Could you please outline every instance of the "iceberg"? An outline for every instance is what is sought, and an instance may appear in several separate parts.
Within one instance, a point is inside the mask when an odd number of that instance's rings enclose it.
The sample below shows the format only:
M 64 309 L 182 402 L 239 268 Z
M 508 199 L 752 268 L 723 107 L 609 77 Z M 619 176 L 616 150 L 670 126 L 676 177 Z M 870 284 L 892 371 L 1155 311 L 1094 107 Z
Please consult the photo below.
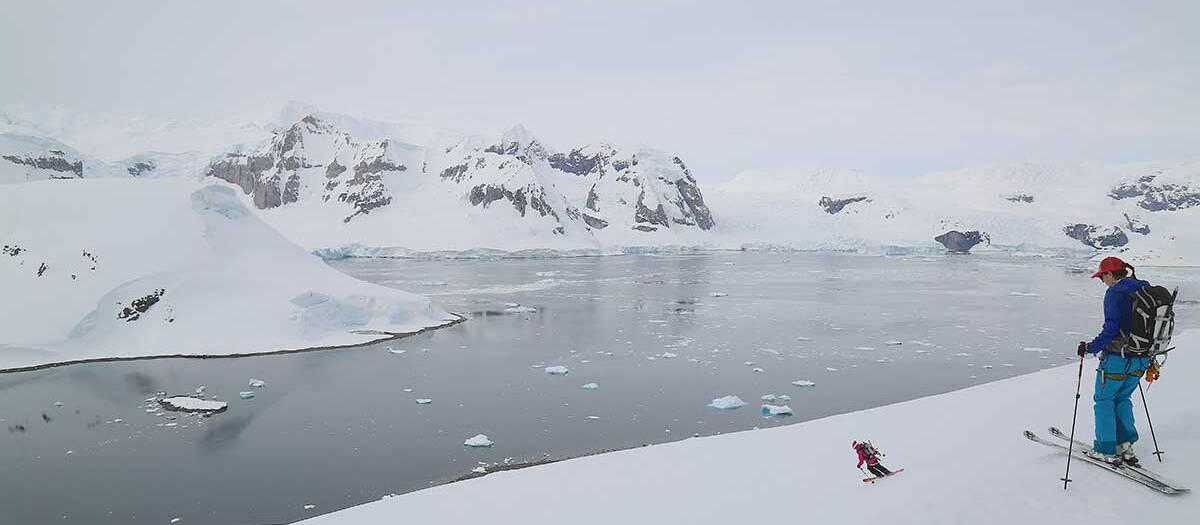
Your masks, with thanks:
M 727 410 L 736 409 L 746 405 L 746 403 L 736 395 L 731 395 L 720 398 L 713 399 L 711 403 L 706 406 L 723 410 Z
M 470 447 L 479 448 L 490 447 L 494 445 L 494 442 L 489 439 L 485 434 L 479 434 L 464 441 L 464 445 Z

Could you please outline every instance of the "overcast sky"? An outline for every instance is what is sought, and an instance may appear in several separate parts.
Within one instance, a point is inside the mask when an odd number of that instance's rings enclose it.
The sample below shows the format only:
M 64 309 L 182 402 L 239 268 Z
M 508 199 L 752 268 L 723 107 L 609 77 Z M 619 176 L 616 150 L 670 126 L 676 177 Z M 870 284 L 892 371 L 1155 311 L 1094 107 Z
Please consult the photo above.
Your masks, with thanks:
M 645 143 L 680 154 L 702 180 L 723 180 L 744 169 L 821 166 L 903 174 L 1018 160 L 1130 161 L 1200 156 L 1200 2 L 1001 1 L 571 2 L 162 2 L 73 2 L 0 0 L 5 14 L 0 33 L 0 103 L 68 106 L 85 111 L 189 117 L 235 114 L 295 98 L 334 112 L 384 119 L 416 114 L 452 122 L 475 121 L 495 127 L 518 122 L 557 148 L 604 139 Z

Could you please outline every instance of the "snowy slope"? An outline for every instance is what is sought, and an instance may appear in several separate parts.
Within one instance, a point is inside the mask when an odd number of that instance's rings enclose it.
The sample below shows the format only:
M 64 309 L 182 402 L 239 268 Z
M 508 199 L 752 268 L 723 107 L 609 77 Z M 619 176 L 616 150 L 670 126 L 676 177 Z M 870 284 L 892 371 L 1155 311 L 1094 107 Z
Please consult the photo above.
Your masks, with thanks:
M 1133 259 L 1160 264 L 1200 264 L 1200 160 L 1107 166 L 1079 164 L 1018 164 L 966 169 L 907 178 L 888 177 L 845 171 L 821 170 L 789 170 L 765 173 L 745 172 L 727 183 L 709 187 L 708 197 L 721 221 L 715 233 L 716 242 L 725 247 L 766 246 L 806 249 L 847 249 L 879 253 L 902 247 L 943 249 L 933 238 L 951 230 L 984 232 L 993 245 L 1023 250 L 1128 251 Z
M 35 182 L 0 186 L 0 287 L 10 299 L 0 303 L 0 369 L 95 358 L 176 354 L 231 354 L 359 343 L 380 338 L 379 332 L 408 332 L 446 323 L 453 316 L 435 308 L 423 297 L 358 281 L 336 271 L 274 231 L 245 207 L 233 189 L 185 180 L 139 180 L 126 178 Z
M 521 470 L 505 472 L 394 497 L 303 521 L 307 525 L 418 523 L 458 523 L 587 524 L 638 523 L 712 525 L 735 523 L 977 523 L 1190 523 L 1196 508 L 1195 494 L 1168 497 L 1090 465 L 1073 462 L 1069 491 L 1061 486 L 1065 456 L 1022 438 L 1021 431 L 1028 428 L 1046 436 L 1045 426 L 1069 427 L 1078 364 L 1069 365 L 928 398 L 781 427 L 701 438 L 583 458 Z M 1195 424 L 1200 406 L 1191 389 L 1200 376 L 1200 356 L 1187 350 L 1200 344 L 1200 331 L 1179 335 L 1177 351 L 1148 395 L 1159 443 L 1167 451 L 1165 463 L 1154 462 L 1149 433 L 1138 408 L 1139 429 L 1145 434 L 1137 447 L 1147 466 L 1194 489 L 1200 482 L 1200 429 Z M 850 442 L 869 438 L 887 455 L 883 464 L 906 472 L 873 485 L 862 483 Z M 1077 438 L 1091 441 L 1090 394 L 1095 360 L 1087 361 Z M 503 436 L 492 436 L 501 447 Z

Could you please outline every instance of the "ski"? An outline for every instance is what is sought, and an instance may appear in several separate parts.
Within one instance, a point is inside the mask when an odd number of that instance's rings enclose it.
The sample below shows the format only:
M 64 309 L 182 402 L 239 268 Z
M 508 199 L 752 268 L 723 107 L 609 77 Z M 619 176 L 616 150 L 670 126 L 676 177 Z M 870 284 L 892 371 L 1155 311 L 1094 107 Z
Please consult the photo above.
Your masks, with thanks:
M 1080 451 L 1069 451 L 1068 447 L 1057 442 L 1046 441 L 1029 430 L 1024 430 L 1024 436 L 1031 441 L 1051 447 L 1068 453 L 1076 459 L 1092 464 L 1139 483 L 1165 494 L 1180 494 L 1180 491 L 1168 485 L 1159 482 L 1152 478 L 1144 476 L 1132 470 L 1114 466 L 1108 463 L 1091 458 Z
M 864 478 L 862 482 L 868 482 L 873 483 L 877 480 L 884 478 L 893 476 L 900 473 L 904 471 L 904 469 L 898 469 L 884 476 L 879 476 Z
M 1191 490 L 1176 482 L 1147 469 L 1143 467 L 1124 464 L 1119 468 L 1131 470 L 1145 477 L 1150 478 L 1179 492 L 1188 492 Z M 1052 435 L 1065 441 L 1071 441 L 1070 437 L 1055 427 L 1050 427 L 1049 431 Z M 1076 447 L 1086 450 L 1091 450 L 1091 446 L 1074 439 L 1075 448 Z

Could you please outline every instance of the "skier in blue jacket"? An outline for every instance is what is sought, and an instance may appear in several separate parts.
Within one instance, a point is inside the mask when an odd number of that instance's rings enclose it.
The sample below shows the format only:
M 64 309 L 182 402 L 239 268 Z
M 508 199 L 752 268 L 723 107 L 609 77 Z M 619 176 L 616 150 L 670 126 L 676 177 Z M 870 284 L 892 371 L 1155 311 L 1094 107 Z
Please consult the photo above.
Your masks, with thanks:
M 1117 257 L 1108 257 L 1102 260 L 1099 269 L 1092 277 L 1101 279 L 1108 287 L 1103 300 L 1104 322 L 1101 332 L 1090 342 L 1079 342 L 1078 354 L 1082 357 L 1086 354 L 1100 354 L 1100 364 L 1098 368 L 1094 394 L 1095 438 L 1093 449 L 1086 453 L 1091 457 L 1114 464 L 1126 463 L 1137 467 L 1139 461 L 1132 448 L 1138 437 L 1133 415 L 1131 396 L 1150 363 L 1150 358 L 1126 355 L 1127 335 L 1131 329 L 1132 293 L 1150 284 L 1135 277 L 1133 267 Z

